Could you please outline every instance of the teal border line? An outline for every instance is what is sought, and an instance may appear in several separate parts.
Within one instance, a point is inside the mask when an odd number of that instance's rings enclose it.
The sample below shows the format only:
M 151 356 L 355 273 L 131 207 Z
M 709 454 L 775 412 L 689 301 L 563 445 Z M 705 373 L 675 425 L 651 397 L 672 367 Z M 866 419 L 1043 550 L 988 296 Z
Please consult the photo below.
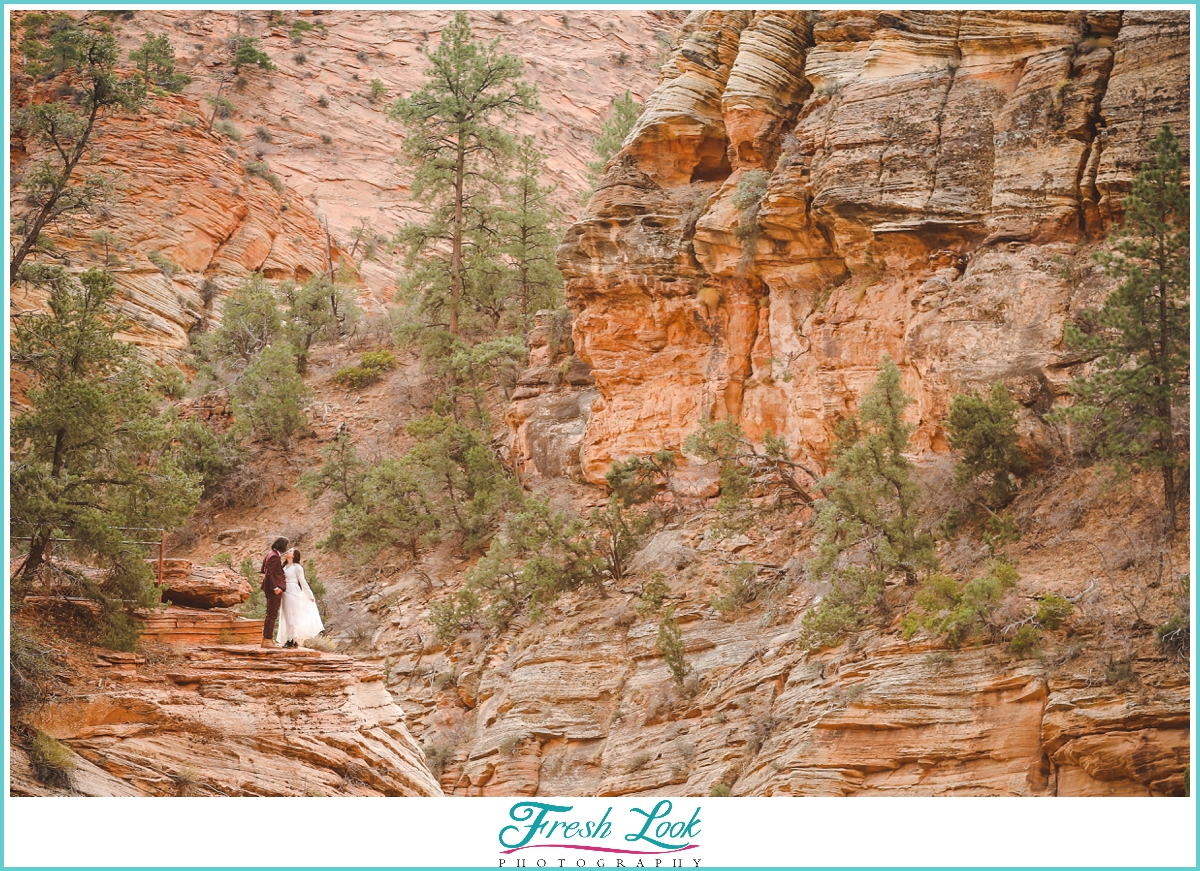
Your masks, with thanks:
M 734 8 L 853 9 L 899 8 L 916 11 L 924 10 L 973 8 L 983 10 L 1080 8 L 1122 8 L 1143 5 L 1119 0 L 1094 0 L 1084 3 L 1067 3 L 1056 0 L 977 4 L 958 3 L 953 0 L 928 0 L 910 3 L 903 0 L 872 0 L 860 3 L 845 2 L 823 3 L 765 0 L 755 3 L 730 3 L 726 4 L 671 2 L 658 3 L 633 0 L 611 0 L 595 3 L 548 0 L 520 0 L 508 3 L 471 0 L 449 3 L 435 3 L 406 0 L 391 3 L 384 0 L 332 0 L 311 4 L 271 2 L 243 4 L 197 0 L 179 0 L 169 3 L 122 2 L 118 0 L 97 0 L 93 2 L 72 2 L 68 0 L 47 0 L 43 2 L 17 3 L 0 1 L 6 20 L 11 9 L 71 8 L 90 9 L 156 9 L 164 6 L 221 10 L 247 9 L 360 8 L 401 10 L 407 7 L 427 9 L 511 9 L 534 8 L 563 9 L 717 9 Z M 1197 318 L 1196 304 L 1200 282 L 1200 267 L 1192 258 L 1192 417 L 1191 438 L 1192 468 L 1191 515 L 1192 577 L 1196 576 L 1200 561 L 1196 548 L 1197 521 L 1195 508 L 1200 500 L 1200 465 L 1196 461 L 1198 404 L 1200 389 L 1194 375 L 1199 354 L 1195 345 Z M 1197 209 L 1197 147 L 1195 77 L 1200 71 L 1196 25 L 1200 23 L 1200 2 L 1186 3 L 1169 2 L 1143 4 L 1156 9 L 1196 10 L 1197 14 L 1193 26 L 1191 52 L 1192 75 L 1190 100 L 1190 172 L 1193 219 Z M 261 866 L 148 865 L 129 866 L 150 869 L 155 867 L 237 871 L 241 868 L 278 868 L 282 871 L 294 871 L 298 868 L 336 867 L 348 871 L 377 871 L 381 868 L 422 866 Z M 799 866 L 811 871 L 873 871 L 880 868 L 907 871 L 923 867 L 919 865 L 898 866 Z M 1002 865 L 950 865 L 928 866 L 936 869 L 966 868 L 1022 871 L 1042 867 L 1033 864 L 1024 866 Z M 35 866 L 41 871 L 79 871 L 83 869 L 108 869 L 120 866 Z M 0 374 L 8 384 L 9 337 L 6 327 L 3 342 L 5 354 L 0 364 Z M 8 596 L 0 606 L 5 620 L 5 661 L 8 653 L 7 636 L 10 616 Z M 6 451 L 9 441 L 10 413 L 7 402 L 2 413 Z M 470 871 L 497 867 L 493 865 L 446 866 L 445 871 Z M 1194 729 L 1196 674 L 1194 658 L 1191 673 L 1192 724 Z M 788 866 L 702 866 L 710 871 L 726 868 L 769 869 Z M 10 555 L 10 544 L 6 528 L 2 553 L 6 573 Z M 0 109 L 7 120 L 9 94 L 7 84 L 0 98 Z M 7 310 L 10 294 L 8 274 L 5 268 L 2 298 Z M 5 486 L 0 489 L 0 512 L 7 511 L 7 466 Z M 9 714 L 8 705 L 0 713 L 0 725 L 7 734 Z M 9 165 L 5 161 L 0 171 L 7 193 Z M 1193 584 L 1191 609 L 1193 625 L 1195 621 L 1197 593 Z M 1189 866 L 1134 866 L 1148 871 Z M 7 691 L 7 667 L 0 677 L 0 690 Z M 1067 871 L 1095 866 L 1052 866 Z M 7 228 L 9 201 L 6 197 L 3 207 Z M 1104 834 L 1081 831 L 1074 836 L 1085 837 Z M 29 867 L 5 865 L 0 852 L 0 868 Z M 136 831 L 136 825 L 128 832 L 115 833 L 121 838 Z M 1162 833 L 1146 832 L 1142 836 L 1150 839 Z M 365 818 L 366 828 L 379 820 Z M 979 809 L 986 812 L 988 805 L 980 801 Z M 4 831 L 0 829 L 0 849 L 3 845 Z M 2 763 L 7 771 L 9 761 L 6 755 Z M 62 834 L 69 836 L 68 820 Z M 981 819 L 981 827 L 987 826 L 985 814 Z M 402 812 L 402 805 L 387 805 Z M 1193 245 L 1197 244 L 1193 220 Z M 0 796 L 0 802 L 11 800 L 6 796 Z M 703 796 L 695 800 L 703 806 Z M 1193 789 L 1197 775 L 1193 770 Z M 131 804 L 130 809 L 136 811 L 137 804 Z

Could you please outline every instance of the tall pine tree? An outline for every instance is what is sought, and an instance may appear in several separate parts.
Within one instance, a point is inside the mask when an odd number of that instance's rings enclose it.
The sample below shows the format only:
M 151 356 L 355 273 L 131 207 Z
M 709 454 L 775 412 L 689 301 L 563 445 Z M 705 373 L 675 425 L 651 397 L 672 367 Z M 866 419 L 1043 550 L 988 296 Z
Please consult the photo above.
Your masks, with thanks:
M 1071 383 L 1078 402 L 1065 414 L 1083 424 L 1096 454 L 1124 466 L 1160 470 L 1168 528 L 1174 531 L 1177 512 L 1175 470 L 1186 462 L 1185 448 L 1177 443 L 1174 416 L 1185 404 L 1190 380 L 1190 214 L 1186 182 L 1187 162 L 1172 131 L 1165 125 L 1148 147 L 1152 155 L 1135 177 L 1130 195 L 1122 202 L 1126 211 L 1124 225 L 1112 235 L 1112 251 L 1098 256 L 1109 274 L 1121 280 L 1096 316 L 1097 329 L 1089 336 L 1071 324 L 1064 335 L 1067 343 L 1098 356 L 1094 374 Z
M 622 96 L 613 99 L 610 112 L 592 146 L 592 150 L 598 159 L 587 163 L 590 188 L 594 190 L 604 173 L 607 163 L 621 148 L 627 136 L 634 126 L 644 107 L 633 99 L 628 89 Z
M 412 198 L 427 211 L 425 221 L 407 224 L 398 239 L 408 249 L 409 291 L 419 295 L 425 312 L 444 319 L 445 328 L 456 338 L 460 333 L 464 302 L 465 273 L 476 249 L 491 245 L 489 213 L 502 189 L 505 172 L 516 144 L 506 128 L 520 113 L 537 107 L 536 89 L 523 81 L 519 58 L 499 52 L 498 40 L 485 45 L 474 41 L 466 14 L 460 11 L 444 30 L 437 50 L 425 53 L 429 63 L 424 86 L 408 98 L 399 99 L 387 109 L 390 117 L 405 124 L 403 154 L 413 165 Z
M 545 173 L 545 158 L 532 136 L 525 136 L 518 147 L 516 155 L 516 174 L 509 197 L 505 226 L 507 238 L 503 245 L 503 251 L 512 266 L 512 294 L 519 309 L 519 322 L 523 335 L 530 331 L 532 314 L 542 308 L 557 308 L 561 301 L 562 276 L 555 264 L 555 252 L 561 215 L 550 199 L 554 187 L 538 184 Z

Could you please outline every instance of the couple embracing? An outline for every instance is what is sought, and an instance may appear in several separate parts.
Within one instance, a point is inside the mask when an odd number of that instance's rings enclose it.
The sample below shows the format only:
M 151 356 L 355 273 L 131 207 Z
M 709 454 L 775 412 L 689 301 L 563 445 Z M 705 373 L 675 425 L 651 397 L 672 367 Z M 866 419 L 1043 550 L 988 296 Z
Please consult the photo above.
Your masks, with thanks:
M 300 561 L 300 550 L 288 547 L 289 539 L 281 537 L 274 541 L 264 560 L 260 570 L 264 575 L 262 589 L 266 597 L 267 609 L 264 625 L 262 647 L 298 647 L 303 642 L 318 635 L 324 628 L 313 593 L 306 581 Z

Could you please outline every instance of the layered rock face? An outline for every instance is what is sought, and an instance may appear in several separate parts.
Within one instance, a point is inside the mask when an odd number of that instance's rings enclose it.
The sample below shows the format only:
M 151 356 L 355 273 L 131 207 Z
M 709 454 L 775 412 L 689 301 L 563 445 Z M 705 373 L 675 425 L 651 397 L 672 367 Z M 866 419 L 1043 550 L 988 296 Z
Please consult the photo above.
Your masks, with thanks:
M 254 647 L 200 646 L 182 657 L 148 668 L 145 658 L 118 653 L 96 663 L 106 667 L 94 690 L 78 693 L 68 702 L 46 705 L 37 712 L 32 725 L 67 744 L 76 755 L 74 792 L 86 795 L 362 795 L 429 796 L 442 794 L 377 671 L 349 657 L 308 650 L 260 650 Z M 23 750 L 13 747 L 13 795 L 55 794 L 37 782 Z
M 886 353 L 900 364 L 915 407 L 917 449 L 945 449 L 939 426 L 951 394 L 1003 381 L 1027 408 L 1044 411 L 1060 399 L 1077 361 L 1060 341 L 1070 314 L 1102 299 L 1109 281 L 1090 265 L 1090 248 L 1120 214 L 1120 203 L 1156 129 L 1166 123 L 1186 142 L 1188 127 L 1188 19 L 1178 12 L 741 12 L 694 13 L 688 36 L 663 69 L 664 79 L 582 217 L 571 229 L 558 254 L 575 320 L 576 351 L 592 368 L 598 391 L 584 445 L 584 474 L 598 484 L 613 460 L 663 447 L 677 448 L 703 417 L 737 419 L 754 438 L 769 430 L 785 436 L 798 454 L 820 460 L 838 419 L 852 409 Z M 1028 414 L 1022 424 L 1036 442 L 1038 423 Z
M 376 310 L 392 297 L 403 264 L 382 245 L 373 259 L 364 259 L 363 250 L 375 237 L 387 238 L 414 214 L 407 185 L 408 170 L 396 163 L 403 140 L 403 126 L 386 118 L 386 104 L 421 87 L 426 62 L 420 50 L 433 49 L 454 12 L 333 10 L 271 18 L 269 11 L 145 10 L 119 20 L 116 28 L 123 53 L 138 48 L 146 34 L 166 34 L 175 49 L 178 69 L 195 79 L 180 96 L 156 97 L 144 113 L 104 120 L 95 138 L 97 161 L 88 171 L 112 171 L 119 187 L 110 214 L 49 233 L 71 270 L 102 264 L 107 252 L 89 239 L 93 231 L 110 231 L 122 247 L 108 252 L 132 339 L 160 360 L 180 360 L 191 336 L 219 319 L 223 296 L 251 272 L 298 280 L 354 260 L 365 309 Z M 656 34 L 671 35 L 679 22 L 677 12 L 471 12 L 472 27 L 481 40 L 502 39 L 501 49 L 524 59 L 526 78 L 539 86 L 541 110 L 522 121 L 521 133 L 535 133 L 548 156 L 548 177 L 558 184 L 557 201 L 567 214 L 575 213 L 593 140 L 614 96 L 627 89 L 643 101 L 655 86 Z M 279 69 L 271 73 L 249 68 L 230 82 L 227 40 L 238 34 L 256 36 Z M 14 34 L 13 107 L 48 97 L 56 82 L 36 84 L 23 72 Z M 240 142 L 207 130 L 213 109 L 205 100 L 220 88 L 236 109 L 229 122 L 241 136 Z M 11 167 L 17 173 L 40 155 L 17 137 Z M 38 308 L 43 300 L 18 287 L 17 305 Z M 296 42 L 290 30 L 296 19 L 313 26 Z M 372 79 L 384 86 L 386 97 L 372 97 Z M 355 244 L 354 231 L 371 230 Z

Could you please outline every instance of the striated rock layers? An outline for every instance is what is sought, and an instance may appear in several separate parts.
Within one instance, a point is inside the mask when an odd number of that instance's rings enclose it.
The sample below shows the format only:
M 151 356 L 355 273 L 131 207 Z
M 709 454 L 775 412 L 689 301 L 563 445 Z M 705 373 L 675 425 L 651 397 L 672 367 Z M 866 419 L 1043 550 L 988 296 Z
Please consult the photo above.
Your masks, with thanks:
M 308 650 L 262 650 L 252 647 L 202 646 L 153 670 L 146 668 L 144 659 L 126 664 L 117 653 L 97 665 L 112 665 L 91 691 L 77 693 L 67 702 L 46 705 L 37 712 L 32 725 L 67 744 L 75 754 L 74 792 L 87 795 L 345 795 L 433 796 L 441 794 L 378 671 L 349 657 Z M 37 782 L 23 750 L 13 746 L 13 795 L 57 794 Z
M 737 419 L 755 439 L 769 429 L 786 437 L 795 451 L 820 461 L 835 425 L 873 378 L 884 353 L 902 365 L 905 389 L 915 397 L 916 449 L 945 449 L 939 426 L 951 394 L 1003 381 L 1029 411 L 1046 411 L 1062 397 L 1077 360 L 1060 342 L 1071 314 L 1102 299 L 1109 281 L 1091 265 L 1090 249 L 1120 215 L 1120 203 L 1157 127 L 1168 123 L 1186 143 L 1188 132 L 1188 18 L 1180 12 L 1053 11 L 806 12 L 802 11 L 695 12 L 637 126 L 558 253 L 575 319 L 575 350 L 592 368 L 597 390 L 583 446 L 583 473 L 598 484 L 613 460 L 679 445 L 704 416 Z M 1022 426 L 1036 444 L 1039 424 L 1029 412 Z

